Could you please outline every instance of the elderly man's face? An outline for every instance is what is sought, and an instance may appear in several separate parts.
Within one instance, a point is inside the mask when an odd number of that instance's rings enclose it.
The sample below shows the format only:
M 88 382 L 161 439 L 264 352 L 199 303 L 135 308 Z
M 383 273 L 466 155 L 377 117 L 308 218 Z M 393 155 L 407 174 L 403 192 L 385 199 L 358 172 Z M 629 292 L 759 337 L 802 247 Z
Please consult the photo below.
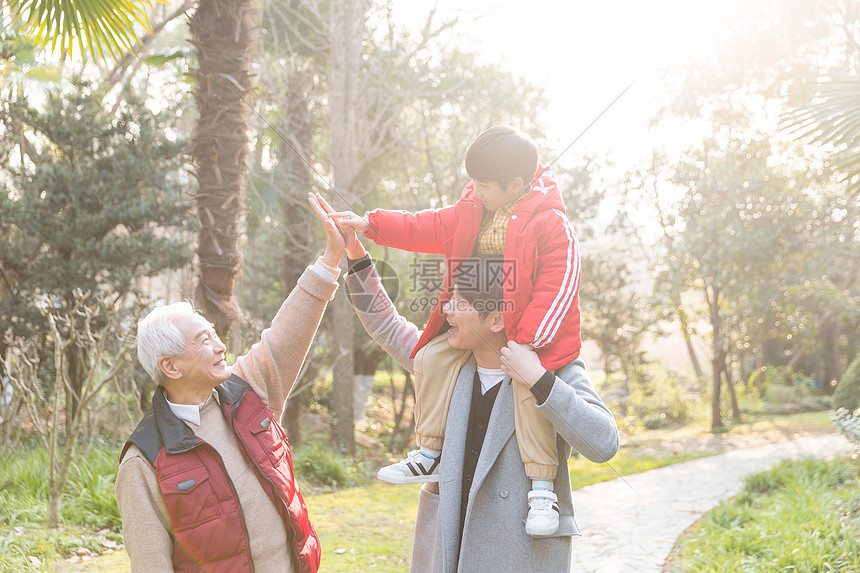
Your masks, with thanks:
M 200 315 L 195 313 L 181 318 L 175 324 L 185 337 L 185 355 L 176 359 L 175 364 L 181 372 L 184 379 L 200 385 L 211 382 L 213 388 L 230 377 L 230 370 L 225 361 L 226 347 L 221 341 L 214 329 L 213 325 Z

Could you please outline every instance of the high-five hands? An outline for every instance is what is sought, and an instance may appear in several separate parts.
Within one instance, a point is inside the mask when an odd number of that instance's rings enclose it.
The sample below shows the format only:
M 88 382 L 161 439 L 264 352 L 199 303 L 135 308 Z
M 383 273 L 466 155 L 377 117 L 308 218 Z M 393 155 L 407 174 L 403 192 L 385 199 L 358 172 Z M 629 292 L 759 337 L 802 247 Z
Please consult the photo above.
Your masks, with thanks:
M 308 193 L 308 201 L 318 218 L 324 224 L 324 229 L 328 230 L 328 224 L 334 225 L 344 242 L 344 248 L 349 258 L 354 260 L 363 257 L 366 253 L 365 249 L 356 237 L 355 230 L 352 225 L 343 224 L 344 213 L 355 217 L 366 224 L 365 220 L 352 212 L 345 212 L 337 213 L 330 205 L 321 194 Z
M 348 211 L 336 212 L 332 211 L 329 214 L 337 223 L 342 230 L 348 229 L 353 231 L 364 232 L 368 231 L 370 228 L 368 221 L 354 212 Z

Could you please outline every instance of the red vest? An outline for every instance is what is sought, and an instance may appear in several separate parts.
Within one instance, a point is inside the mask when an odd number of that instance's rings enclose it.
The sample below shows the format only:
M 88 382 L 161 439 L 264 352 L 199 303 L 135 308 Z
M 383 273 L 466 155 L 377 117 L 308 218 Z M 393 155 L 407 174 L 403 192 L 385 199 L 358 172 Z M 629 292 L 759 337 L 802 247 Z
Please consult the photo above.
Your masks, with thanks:
M 152 407 L 129 439 L 122 456 L 132 443 L 141 450 L 153 466 L 171 523 L 171 535 L 174 541 L 173 564 L 176 572 L 227 573 L 253 571 L 247 531 L 237 495 L 219 454 L 171 412 L 161 389 L 154 393 Z M 299 573 L 315 573 L 320 567 L 321 549 L 318 537 L 310 522 L 304 501 L 293 474 L 292 456 L 285 432 L 273 414 L 244 380 L 234 375 L 216 388 L 219 395 L 223 413 L 235 436 L 245 458 L 283 519 Z

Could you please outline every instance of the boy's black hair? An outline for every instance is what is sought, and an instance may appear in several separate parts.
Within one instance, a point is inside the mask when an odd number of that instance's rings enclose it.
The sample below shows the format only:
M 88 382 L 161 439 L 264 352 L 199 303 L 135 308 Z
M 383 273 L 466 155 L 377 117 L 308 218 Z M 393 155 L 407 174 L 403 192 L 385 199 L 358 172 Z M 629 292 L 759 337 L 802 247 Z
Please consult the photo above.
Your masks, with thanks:
M 476 255 L 460 262 L 453 274 L 453 286 L 456 286 L 458 295 L 478 311 L 479 315 L 482 320 L 494 312 L 505 312 L 504 292 L 511 292 L 515 288 L 513 284 L 515 274 L 511 266 L 513 262 L 506 264 L 501 255 Z
M 465 158 L 465 167 L 470 178 L 483 182 L 497 182 L 503 189 L 517 177 L 522 177 L 524 186 L 529 184 L 536 173 L 539 159 L 538 147 L 532 138 L 518 129 L 504 125 L 498 125 L 490 128 L 481 133 L 468 149 Z

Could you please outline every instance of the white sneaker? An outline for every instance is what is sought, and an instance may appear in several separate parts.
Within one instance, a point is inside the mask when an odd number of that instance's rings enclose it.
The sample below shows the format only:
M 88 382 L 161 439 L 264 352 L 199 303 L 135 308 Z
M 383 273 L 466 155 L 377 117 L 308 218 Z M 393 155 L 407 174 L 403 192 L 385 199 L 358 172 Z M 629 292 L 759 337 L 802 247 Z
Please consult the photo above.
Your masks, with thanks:
M 377 479 L 395 484 L 407 484 L 433 482 L 439 482 L 438 468 L 441 455 L 434 459 L 425 455 L 418 450 L 412 450 L 404 460 L 380 469 L 377 474 Z
M 557 496 L 552 490 L 533 490 L 528 493 L 529 511 L 526 523 L 526 532 L 530 535 L 551 535 L 557 532 L 559 525 L 559 513 Z

